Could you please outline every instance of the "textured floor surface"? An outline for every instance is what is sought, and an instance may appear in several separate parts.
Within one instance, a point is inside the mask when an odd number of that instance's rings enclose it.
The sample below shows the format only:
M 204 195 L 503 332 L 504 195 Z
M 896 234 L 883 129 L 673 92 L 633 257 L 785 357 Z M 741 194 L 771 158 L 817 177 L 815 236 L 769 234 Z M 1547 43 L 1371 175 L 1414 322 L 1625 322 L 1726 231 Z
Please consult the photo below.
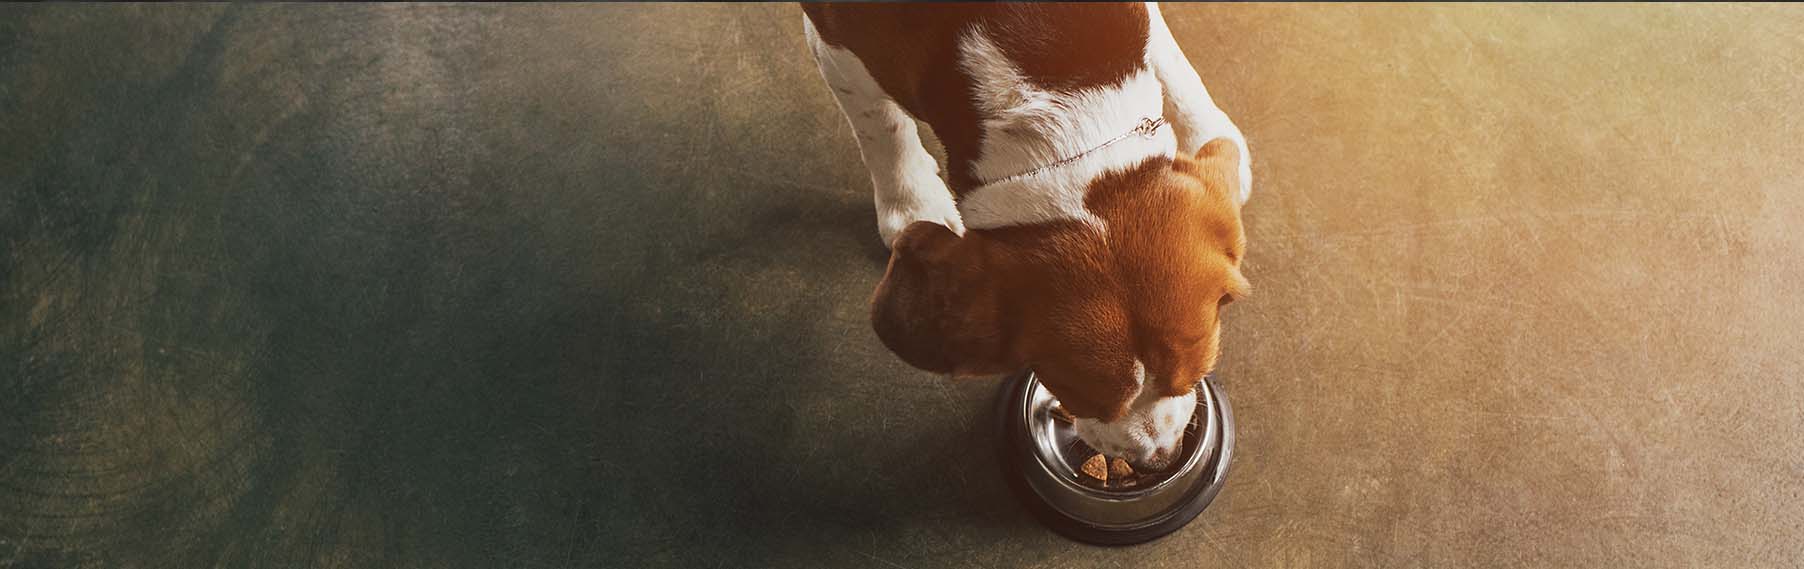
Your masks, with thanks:
M 990 452 L 989 382 L 951 384 L 899 364 L 871 334 L 864 307 L 883 260 L 856 146 L 804 50 L 794 5 L 248 6 L 3 6 L 0 25 L 0 567 L 1415 567 L 1788 566 L 1804 556 L 1804 381 L 1804 298 L 1804 10 L 1787 6 L 1168 6 L 1167 18 L 1201 75 L 1252 140 L 1256 192 L 1246 210 L 1254 296 L 1229 310 L 1222 376 L 1241 428 L 1236 463 L 1222 497 L 1193 525 L 1152 545 L 1108 550 L 1069 543 L 1038 526 L 1009 498 Z

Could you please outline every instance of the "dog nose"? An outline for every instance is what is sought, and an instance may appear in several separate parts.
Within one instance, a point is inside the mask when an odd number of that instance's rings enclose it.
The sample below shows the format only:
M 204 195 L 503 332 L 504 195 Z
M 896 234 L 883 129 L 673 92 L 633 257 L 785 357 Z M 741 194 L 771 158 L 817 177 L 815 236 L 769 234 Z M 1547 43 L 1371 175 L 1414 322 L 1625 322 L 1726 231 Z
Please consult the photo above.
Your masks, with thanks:
M 1157 449 L 1146 462 L 1145 466 L 1148 470 L 1157 471 L 1161 471 L 1171 467 L 1177 455 L 1177 448 L 1170 449 Z

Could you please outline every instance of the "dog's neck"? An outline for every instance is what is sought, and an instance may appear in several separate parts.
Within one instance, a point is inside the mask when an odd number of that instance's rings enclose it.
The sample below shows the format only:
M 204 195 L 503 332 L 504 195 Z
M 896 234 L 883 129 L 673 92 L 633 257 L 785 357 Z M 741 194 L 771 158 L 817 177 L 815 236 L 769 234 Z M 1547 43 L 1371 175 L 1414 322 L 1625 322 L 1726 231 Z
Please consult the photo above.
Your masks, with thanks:
M 1155 157 L 1174 157 L 1178 147 L 1171 128 L 1158 128 L 1146 137 L 1134 133 L 1147 119 L 1160 117 L 1163 109 L 1162 87 L 1150 69 L 1140 69 L 1113 85 L 1064 92 L 1038 88 L 1023 78 L 1018 70 L 982 33 L 973 33 L 963 41 L 961 63 L 971 78 L 982 130 L 981 153 L 969 167 L 976 180 L 988 182 L 963 192 L 957 205 L 967 229 L 980 229 L 1068 220 L 1073 220 L 1102 227 L 1104 223 L 1085 208 L 1084 201 L 1091 182 L 1108 171 L 1125 170 Z

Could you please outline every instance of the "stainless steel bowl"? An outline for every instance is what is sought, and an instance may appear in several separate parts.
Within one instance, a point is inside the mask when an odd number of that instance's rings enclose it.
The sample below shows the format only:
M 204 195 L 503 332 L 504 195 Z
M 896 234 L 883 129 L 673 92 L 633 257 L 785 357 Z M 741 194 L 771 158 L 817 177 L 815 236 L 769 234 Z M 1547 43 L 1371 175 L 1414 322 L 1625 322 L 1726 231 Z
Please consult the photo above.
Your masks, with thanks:
M 1121 545 L 1145 542 L 1175 531 L 1196 517 L 1215 498 L 1225 478 L 1234 441 L 1231 411 L 1211 375 L 1199 388 L 1198 406 L 1185 436 L 1182 452 L 1175 466 L 1162 473 L 1143 474 L 1137 486 L 1130 488 L 1098 488 L 1085 483 L 1079 470 L 1083 461 L 1095 453 L 1078 438 L 1071 425 L 1054 418 L 1052 411 L 1057 402 L 1027 370 L 1006 381 L 999 401 L 1001 461 L 1014 491 L 1040 520 L 1063 535 L 1089 543 Z

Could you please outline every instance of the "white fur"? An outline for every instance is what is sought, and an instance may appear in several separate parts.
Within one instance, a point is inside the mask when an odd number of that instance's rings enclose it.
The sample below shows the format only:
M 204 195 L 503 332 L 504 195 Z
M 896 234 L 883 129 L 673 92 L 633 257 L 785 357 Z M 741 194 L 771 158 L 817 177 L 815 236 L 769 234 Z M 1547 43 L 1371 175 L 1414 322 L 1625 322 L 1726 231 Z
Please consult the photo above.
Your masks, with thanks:
M 1137 360 L 1135 371 L 1139 387 L 1126 415 L 1111 423 L 1094 419 L 1078 418 L 1072 423 L 1079 437 L 1096 450 L 1109 456 L 1126 457 L 1139 466 L 1162 468 L 1169 466 L 1169 460 L 1176 456 L 1181 445 L 1184 431 L 1190 420 L 1196 405 L 1196 394 L 1194 390 L 1185 396 L 1159 397 L 1151 390 L 1145 389 L 1145 368 Z
M 833 47 L 821 41 L 811 21 L 804 15 L 805 35 L 822 74 L 854 132 L 864 161 L 872 179 L 879 232 L 886 246 L 892 246 L 896 235 L 913 221 L 927 221 L 944 225 L 962 237 L 965 228 L 952 195 L 938 175 L 938 164 L 922 145 L 914 122 L 872 77 L 860 59 L 848 50 Z
M 1239 150 L 1239 202 L 1243 204 L 1250 197 L 1251 187 L 1250 155 L 1246 141 L 1241 131 L 1213 101 L 1198 75 L 1180 48 L 1163 18 L 1156 2 L 1147 2 L 1150 28 L 1146 53 L 1147 61 L 1165 90 L 1164 114 L 1173 124 L 1178 141 L 1178 148 L 1187 153 L 1194 153 L 1210 140 L 1226 136 L 1235 142 Z
M 1240 153 L 1240 202 L 1250 195 L 1250 159 L 1243 134 L 1215 104 L 1168 29 L 1156 4 L 1149 3 L 1149 41 L 1145 54 L 1148 70 L 1132 74 L 1117 85 L 1067 94 L 1041 90 L 1027 83 L 1019 70 L 981 30 L 973 30 L 960 41 L 960 63 L 975 81 L 977 103 L 986 116 L 979 158 L 973 165 L 978 180 L 999 180 L 1081 154 L 1134 129 L 1144 118 L 1163 116 L 1172 123 L 1150 139 L 1132 135 L 1080 159 L 1024 177 L 989 184 L 967 193 L 957 204 L 939 176 L 937 164 L 922 146 L 914 123 L 873 78 L 854 53 L 822 43 L 811 21 L 804 17 L 805 35 L 823 75 L 854 132 L 873 183 L 879 229 L 887 246 L 906 225 L 920 219 L 944 225 L 962 236 L 966 227 L 991 228 L 1071 219 L 1107 229 L 1083 204 L 1090 182 L 1107 172 L 1128 168 L 1149 158 L 1196 152 L 1207 140 L 1226 136 L 1237 143 Z M 1097 450 L 1155 468 L 1166 466 L 1157 462 L 1175 455 L 1195 406 L 1196 394 L 1162 398 L 1145 388 L 1145 367 L 1136 361 L 1137 391 L 1126 415 L 1113 423 L 1080 418 L 1073 424 L 1079 436 Z
M 1027 83 L 1016 65 L 980 30 L 972 30 L 961 42 L 961 64 L 974 80 L 976 101 L 985 116 L 980 157 L 972 166 L 979 181 L 997 180 L 1033 170 L 1088 151 L 1133 130 L 1142 120 L 1162 115 L 1161 87 L 1153 73 L 1143 71 L 1127 77 L 1118 85 L 1069 93 L 1041 90 Z M 989 228 L 1075 219 L 1101 228 L 1103 223 L 1083 206 L 1088 184 L 1107 171 L 1124 169 L 1154 156 L 1173 156 L 1177 147 L 1171 128 L 1161 128 L 1151 139 L 1133 135 L 1069 163 L 1048 169 L 1031 176 L 989 184 L 966 193 L 958 206 L 968 228 Z

